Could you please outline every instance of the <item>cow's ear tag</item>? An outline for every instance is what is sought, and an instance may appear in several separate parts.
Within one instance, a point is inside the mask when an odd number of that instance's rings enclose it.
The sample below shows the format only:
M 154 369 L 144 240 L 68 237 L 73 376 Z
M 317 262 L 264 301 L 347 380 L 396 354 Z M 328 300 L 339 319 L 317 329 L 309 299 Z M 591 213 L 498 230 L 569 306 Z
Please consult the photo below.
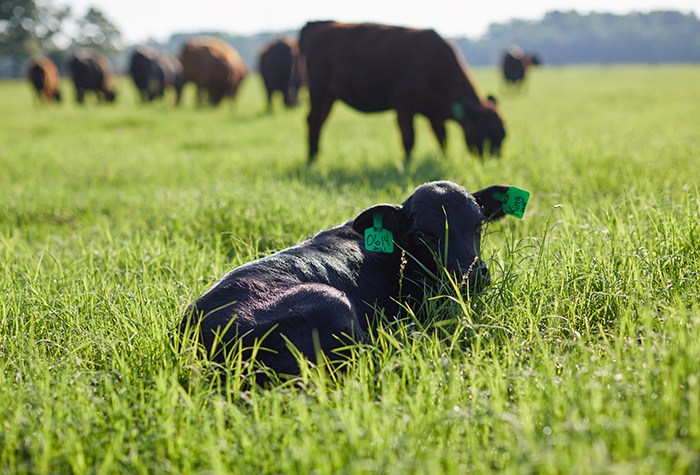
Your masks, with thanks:
M 502 203 L 502 209 L 504 213 L 522 219 L 531 193 L 517 187 L 511 186 L 503 193 L 496 192 L 493 196 L 494 199 Z
M 380 213 L 376 213 L 373 218 L 373 227 L 367 228 L 364 235 L 365 239 L 365 249 L 371 252 L 386 253 L 393 253 L 394 250 L 393 235 L 390 231 L 382 228 L 382 216 Z
M 464 118 L 465 114 L 464 105 L 459 102 L 455 102 L 451 105 L 453 116 L 457 121 L 462 121 Z

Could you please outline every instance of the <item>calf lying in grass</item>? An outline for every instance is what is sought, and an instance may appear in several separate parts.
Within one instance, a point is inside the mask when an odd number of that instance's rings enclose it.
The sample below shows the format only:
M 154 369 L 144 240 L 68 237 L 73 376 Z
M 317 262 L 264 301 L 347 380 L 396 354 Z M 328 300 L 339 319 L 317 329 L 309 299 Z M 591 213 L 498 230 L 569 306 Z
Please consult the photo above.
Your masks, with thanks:
M 460 279 L 466 279 L 474 291 L 488 282 L 488 269 L 480 257 L 480 231 L 483 224 L 503 217 L 508 210 L 508 186 L 492 186 L 470 195 L 462 186 L 446 181 L 422 184 L 402 205 L 380 204 L 365 210 L 353 220 L 321 232 L 297 245 L 232 270 L 217 282 L 189 308 L 181 324 L 181 332 L 194 327 L 199 340 L 214 360 L 223 361 L 228 351 L 243 351 L 243 359 L 250 359 L 255 352 L 255 361 L 280 374 L 298 374 L 299 367 L 290 344 L 311 361 L 315 361 L 319 351 L 332 358 L 351 342 L 367 341 L 367 331 L 375 322 L 375 312 L 396 316 L 400 301 L 410 298 L 421 301 L 426 285 L 434 284 L 439 262 Z

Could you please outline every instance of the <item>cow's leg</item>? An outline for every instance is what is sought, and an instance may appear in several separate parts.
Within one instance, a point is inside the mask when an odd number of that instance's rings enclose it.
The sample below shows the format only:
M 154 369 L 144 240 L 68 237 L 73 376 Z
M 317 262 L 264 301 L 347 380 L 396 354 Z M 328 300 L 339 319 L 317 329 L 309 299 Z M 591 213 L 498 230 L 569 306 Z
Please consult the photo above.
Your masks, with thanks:
M 264 83 L 267 101 L 267 113 L 271 113 L 273 110 L 273 101 L 274 89 L 269 81 L 264 78 L 263 79 L 263 83 Z
M 267 94 L 267 112 L 270 113 L 273 111 L 273 105 L 272 100 L 273 92 L 270 87 L 266 88 Z
M 411 157 L 411 153 L 414 143 L 415 137 L 413 121 L 414 115 L 411 110 L 399 108 L 401 109 L 397 109 L 397 114 L 398 124 L 402 135 L 402 139 L 405 152 L 405 161 L 408 162 Z
M 257 339 L 260 347 L 255 359 L 279 374 L 295 375 L 299 373 L 299 365 L 295 355 L 296 351 L 315 364 L 322 353 L 329 361 L 338 362 L 347 359 L 349 351 L 348 347 L 354 343 L 366 341 L 367 337 L 361 328 L 359 320 L 347 297 L 343 292 L 324 284 L 301 284 L 281 295 L 278 299 L 256 318 L 262 325 L 244 337 L 244 346 L 250 348 Z
M 219 105 L 222 100 L 224 96 L 223 92 L 221 90 L 213 88 L 209 90 L 209 104 L 215 107 Z
M 207 89 L 201 86 L 197 86 L 197 92 L 196 101 L 198 106 L 203 106 L 205 101 L 205 97 L 207 93 Z
M 430 119 L 430 125 L 444 154 L 446 151 L 446 131 L 444 121 L 437 119 Z
M 83 104 L 84 102 L 85 89 L 83 88 L 76 88 L 76 99 L 79 104 Z
M 282 84 L 281 91 L 283 96 L 285 107 L 289 108 L 293 106 L 294 104 L 293 93 L 292 95 L 291 85 L 289 80 L 285 80 Z
M 239 84 L 234 84 L 228 87 L 228 89 L 224 89 L 223 96 L 227 96 L 234 100 L 237 95 L 237 92 L 239 87 L 241 83 L 237 83 Z
M 181 102 L 182 89 L 184 85 L 182 84 L 176 83 L 175 86 L 175 94 L 176 92 L 175 105 L 179 106 Z
M 310 111 L 307 118 L 308 126 L 308 135 L 309 149 L 308 164 L 310 165 L 314 160 L 318 153 L 318 145 L 321 127 L 327 118 L 333 104 L 334 98 L 330 96 L 324 96 L 322 97 L 312 97 Z

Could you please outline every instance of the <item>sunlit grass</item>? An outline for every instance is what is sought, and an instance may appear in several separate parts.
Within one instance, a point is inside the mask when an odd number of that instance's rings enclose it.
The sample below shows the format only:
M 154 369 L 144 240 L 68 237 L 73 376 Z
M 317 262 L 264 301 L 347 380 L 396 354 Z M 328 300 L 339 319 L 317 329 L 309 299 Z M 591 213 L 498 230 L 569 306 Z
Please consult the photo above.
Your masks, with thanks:
M 546 68 L 535 70 L 523 96 L 504 92 L 493 70 L 475 71 L 482 93 L 497 92 L 509 132 L 501 160 L 468 157 L 460 130 L 448 126 L 449 153 L 442 156 L 425 120 L 418 118 L 416 152 L 407 172 L 400 172 L 402 151 L 393 113 L 365 116 L 337 103 L 321 136 L 321 152 L 312 169 L 305 166 L 305 107 L 266 114 L 260 79 L 249 77 L 236 104 L 215 109 L 195 108 L 189 95 L 183 107 L 138 105 L 131 84 L 121 80 L 118 104 L 76 106 L 67 87 L 60 107 L 37 107 L 26 83 L 0 82 L 0 470 L 10 472 L 215 472 L 219 473 L 594 472 L 693 473 L 700 470 L 700 242 L 699 171 L 700 68 L 693 67 L 628 67 L 620 68 Z M 228 269 L 296 243 L 319 230 L 349 220 L 374 203 L 403 201 L 417 185 L 431 179 L 452 179 L 473 191 L 495 183 L 513 184 L 533 192 L 524 220 L 509 218 L 488 228 L 481 247 L 494 281 L 484 293 L 462 303 L 448 280 L 415 316 L 406 310 L 397 322 L 386 317 L 340 376 L 330 368 L 304 368 L 300 378 L 264 389 L 247 386 L 243 369 L 222 372 L 177 347 L 176 329 L 185 307 Z

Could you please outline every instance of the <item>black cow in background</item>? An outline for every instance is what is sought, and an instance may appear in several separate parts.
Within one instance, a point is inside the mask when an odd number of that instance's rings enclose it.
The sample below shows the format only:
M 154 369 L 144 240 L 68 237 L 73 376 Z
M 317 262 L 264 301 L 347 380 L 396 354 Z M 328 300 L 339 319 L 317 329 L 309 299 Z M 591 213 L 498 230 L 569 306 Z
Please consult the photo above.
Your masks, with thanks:
M 287 340 L 312 361 L 316 361 L 316 353 L 319 349 L 332 360 L 347 343 L 368 341 L 367 332 L 377 323 L 375 313 L 382 312 L 389 318 L 398 314 L 400 302 L 422 301 L 424 288 L 436 285 L 439 261 L 461 282 L 468 281 L 474 292 L 488 282 L 488 270 L 480 255 L 481 228 L 485 223 L 504 217 L 504 209 L 500 200 L 509 187 L 493 186 L 470 195 L 463 187 L 448 181 L 421 184 L 402 205 L 381 204 L 362 211 L 355 219 L 321 232 L 297 245 L 234 269 L 223 277 L 190 306 L 181 323 L 182 333 L 193 327 L 210 357 L 223 363 L 227 352 L 235 352 L 237 344 L 242 345 L 244 359 L 251 358 L 251 347 L 261 344 L 255 360 L 280 374 L 297 374 L 300 367 L 287 346 Z
M 297 104 L 298 94 L 301 84 L 301 75 L 297 42 L 289 38 L 281 38 L 273 41 L 264 47 L 259 57 L 258 67 L 264 82 L 267 94 L 267 110 L 272 112 L 272 99 L 274 91 L 278 91 L 283 95 L 285 107 L 291 107 Z
M 140 94 L 142 102 L 149 102 L 164 96 L 167 87 L 172 87 L 176 93 L 176 102 L 179 102 L 183 84 L 182 65 L 176 57 L 146 46 L 140 46 L 133 53 L 130 61 L 129 72 Z
M 307 23 L 300 32 L 299 45 L 306 71 L 311 104 L 308 116 L 309 163 L 317 156 L 320 131 L 329 114 L 334 101 L 338 99 L 361 112 L 378 112 L 395 109 L 402 136 L 406 160 L 410 158 L 414 142 L 414 116 L 419 113 L 427 118 L 442 149 L 446 148 L 445 120 L 456 120 L 463 130 L 469 151 L 482 155 L 486 151 L 498 156 L 506 134 L 505 127 L 493 97 L 481 99 L 466 67 L 454 47 L 434 31 L 366 23 L 354 24 L 324 21 Z
M 74 53 L 69 61 L 68 66 L 71 72 L 76 91 L 76 99 L 79 104 L 83 104 L 86 91 L 94 91 L 99 101 L 114 102 L 116 98 L 111 64 L 105 56 L 95 50 L 82 48 L 78 50 Z
M 532 66 L 541 64 L 540 58 L 536 55 L 527 53 L 518 46 L 514 45 L 504 52 L 501 62 L 502 73 L 506 84 L 515 85 L 521 87 L 526 75 L 526 71 Z

